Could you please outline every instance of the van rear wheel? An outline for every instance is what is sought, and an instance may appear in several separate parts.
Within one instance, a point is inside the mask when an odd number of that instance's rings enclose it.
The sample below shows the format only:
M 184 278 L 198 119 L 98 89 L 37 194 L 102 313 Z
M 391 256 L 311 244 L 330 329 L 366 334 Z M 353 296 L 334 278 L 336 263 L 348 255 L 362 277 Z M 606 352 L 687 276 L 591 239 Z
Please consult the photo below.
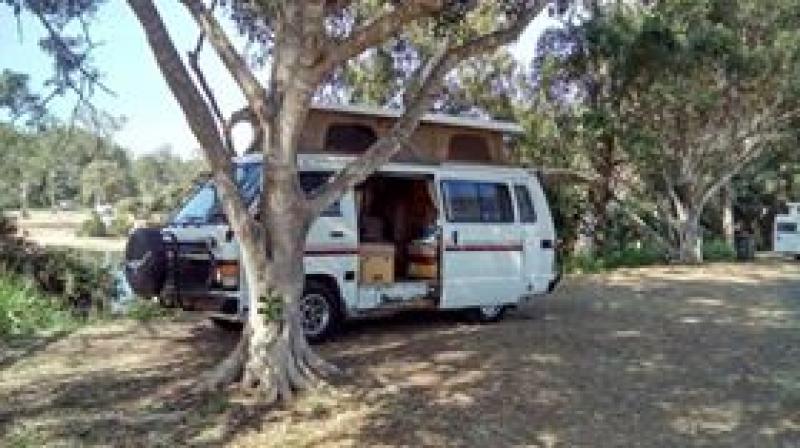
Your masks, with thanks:
M 496 322 L 500 320 L 504 317 L 508 307 L 503 305 L 491 305 L 487 306 L 477 307 L 469 310 L 470 317 L 474 320 L 481 323 L 487 323 Z

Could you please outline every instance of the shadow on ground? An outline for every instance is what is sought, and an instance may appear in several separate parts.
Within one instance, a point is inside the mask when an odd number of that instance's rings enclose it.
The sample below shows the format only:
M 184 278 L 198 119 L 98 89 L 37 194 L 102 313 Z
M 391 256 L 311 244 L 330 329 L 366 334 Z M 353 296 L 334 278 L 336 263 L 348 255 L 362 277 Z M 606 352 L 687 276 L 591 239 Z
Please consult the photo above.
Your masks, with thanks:
M 415 314 L 353 324 L 337 339 L 319 348 L 325 356 L 348 371 L 335 390 L 305 394 L 288 408 L 260 409 L 238 395 L 196 397 L 185 393 L 193 378 L 222 357 L 235 338 L 197 321 L 170 323 L 147 330 L 129 323 L 80 331 L 0 370 L 0 440 L 91 445 L 126 445 L 353 446 L 391 445 L 542 446 L 800 446 L 800 264 L 769 264 L 650 268 L 573 278 L 554 296 L 511 314 L 506 321 L 493 325 L 467 324 L 456 315 Z

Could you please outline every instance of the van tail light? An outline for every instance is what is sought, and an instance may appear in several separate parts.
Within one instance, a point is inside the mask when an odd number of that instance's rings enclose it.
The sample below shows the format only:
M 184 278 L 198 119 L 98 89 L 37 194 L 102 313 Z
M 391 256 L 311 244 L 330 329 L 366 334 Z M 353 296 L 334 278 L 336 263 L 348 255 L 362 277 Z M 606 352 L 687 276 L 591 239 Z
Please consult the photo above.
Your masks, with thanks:
M 238 289 L 240 276 L 238 263 L 220 263 L 215 267 L 214 279 L 216 283 L 225 289 Z

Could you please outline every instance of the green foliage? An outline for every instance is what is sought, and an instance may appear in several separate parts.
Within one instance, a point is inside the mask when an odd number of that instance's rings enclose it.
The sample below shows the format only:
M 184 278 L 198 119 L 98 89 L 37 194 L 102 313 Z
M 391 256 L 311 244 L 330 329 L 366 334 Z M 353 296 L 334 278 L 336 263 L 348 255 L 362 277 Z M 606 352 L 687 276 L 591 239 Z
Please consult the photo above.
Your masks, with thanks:
M 282 295 L 271 289 L 267 291 L 267 296 L 259 297 L 258 302 L 260 305 L 257 310 L 258 313 L 264 316 L 269 321 L 276 321 L 283 318 L 283 300 Z
M 703 256 L 704 260 L 710 262 L 731 261 L 736 258 L 736 253 L 734 248 L 723 239 L 717 238 L 703 241 Z
M 109 297 L 113 294 L 114 288 L 113 278 L 107 268 L 92 254 L 86 254 L 75 250 L 44 248 L 25 241 L 14 236 L 13 228 L 8 219 L 0 216 L 0 273 L 12 275 L 24 278 L 32 284 L 35 289 L 46 295 L 60 298 L 65 305 L 87 312 L 92 309 L 103 310 Z
M 667 263 L 668 259 L 666 252 L 658 247 L 648 246 L 636 247 L 631 246 L 616 250 L 612 250 L 602 254 L 597 255 L 585 254 L 566 256 L 564 262 L 564 268 L 566 272 L 575 273 L 593 273 L 627 267 L 639 267 L 663 264 Z
M 41 293 L 37 288 L 18 276 L 0 271 L 0 336 L 21 336 L 30 335 L 42 330 L 53 331 L 61 331 L 74 328 L 80 321 L 65 307 L 65 303 L 59 298 Z
M 128 235 L 133 226 L 133 224 L 127 215 L 121 214 L 116 215 L 107 226 L 101 217 L 95 213 L 91 213 L 89 217 L 82 222 L 77 232 L 77 236 L 88 237 L 123 237 Z
M 140 322 L 147 322 L 155 320 L 164 319 L 174 316 L 174 310 L 166 308 L 151 300 L 138 299 L 127 309 L 127 316 Z
M 82 222 L 77 232 L 77 236 L 88 237 L 105 237 L 110 235 L 101 217 L 96 213 L 91 213 L 89 217 Z
M 133 226 L 133 224 L 127 215 L 123 215 L 119 214 L 113 219 L 108 227 L 108 233 L 113 236 L 123 237 L 128 235 Z
M 53 122 L 36 130 L 23 130 L 8 124 L 0 124 L 0 197 L 0 208 L 54 207 L 62 200 L 89 205 L 119 201 L 129 198 L 127 206 L 138 217 L 146 217 L 153 213 L 162 213 L 173 209 L 193 186 L 205 166 L 201 160 L 183 160 L 166 147 L 155 152 L 133 159 L 126 150 L 116 145 L 104 131 L 94 131 L 84 126 L 68 128 Z
M 87 204 L 108 203 L 113 202 L 130 193 L 132 187 L 128 174 L 115 162 L 108 160 L 96 160 L 83 167 L 81 175 L 81 198 L 83 203 Z

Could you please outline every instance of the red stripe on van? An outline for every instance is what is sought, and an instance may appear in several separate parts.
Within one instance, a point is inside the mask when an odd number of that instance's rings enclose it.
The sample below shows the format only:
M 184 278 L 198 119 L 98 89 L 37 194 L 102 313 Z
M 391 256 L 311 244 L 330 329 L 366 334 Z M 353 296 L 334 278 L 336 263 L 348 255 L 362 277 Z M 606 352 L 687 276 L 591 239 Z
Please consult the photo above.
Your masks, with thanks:
M 448 245 L 446 248 L 447 251 L 460 252 L 490 252 L 513 251 L 519 252 L 523 251 L 523 245 L 519 243 L 513 244 L 475 244 L 453 245 Z
M 319 256 L 317 257 L 326 256 L 333 256 L 358 255 L 358 249 L 350 247 L 311 247 L 313 248 L 308 248 L 304 251 L 304 255 L 309 256 Z

